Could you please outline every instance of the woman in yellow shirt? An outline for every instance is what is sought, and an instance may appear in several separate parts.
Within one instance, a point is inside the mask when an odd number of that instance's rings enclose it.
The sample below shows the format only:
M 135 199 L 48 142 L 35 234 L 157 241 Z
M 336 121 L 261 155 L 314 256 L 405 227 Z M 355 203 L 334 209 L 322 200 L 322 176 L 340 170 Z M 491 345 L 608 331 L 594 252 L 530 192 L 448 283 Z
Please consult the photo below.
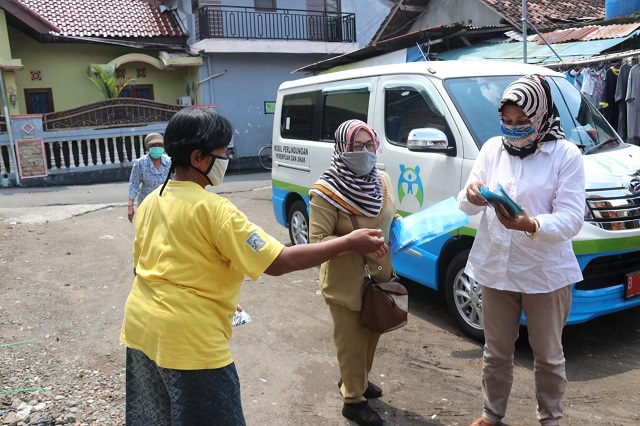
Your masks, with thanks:
M 134 248 L 134 271 L 136 275 L 125 309 L 120 341 L 127 347 L 126 396 L 126 424 L 130 426 L 182 426 L 217 425 L 240 426 L 245 424 L 241 402 L 239 381 L 228 343 L 232 331 L 231 326 L 244 276 L 256 280 L 262 273 L 277 275 L 314 266 L 350 249 L 359 254 L 374 252 L 385 243 L 379 231 L 361 230 L 326 244 L 315 244 L 286 247 L 254 224 L 227 199 L 205 190 L 206 185 L 218 185 L 222 182 L 228 162 L 225 154 L 232 135 L 231 125 L 227 119 L 211 110 L 187 108 L 178 112 L 170 121 L 165 131 L 165 148 L 172 161 L 170 171 L 164 184 L 149 195 L 137 212 Z

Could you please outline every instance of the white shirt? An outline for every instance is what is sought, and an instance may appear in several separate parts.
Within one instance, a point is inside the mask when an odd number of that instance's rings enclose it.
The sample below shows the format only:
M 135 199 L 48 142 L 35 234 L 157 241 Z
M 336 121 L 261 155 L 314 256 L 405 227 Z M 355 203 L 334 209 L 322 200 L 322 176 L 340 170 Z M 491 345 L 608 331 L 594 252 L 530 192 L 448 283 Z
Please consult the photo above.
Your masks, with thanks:
M 572 247 L 571 238 L 578 234 L 583 224 L 586 198 L 584 166 L 581 153 L 575 145 L 563 139 L 542 144 L 536 152 L 522 159 L 508 154 L 502 145 L 502 137 L 494 137 L 484 144 L 475 162 L 468 180 L 458 197 L 460 209 L 470 215 L 483 213 L 469 257 L 465 272 L 480 284 L 490 288 L 526 293 L 548 293 L 583 279 L 582 274 Z M 475 181 L 481 182 L 495 193 L 499 182 L 509 196 L 521 205 L 530 217 L 534 217 L 540 222 L 540 234 L 532 241 L 524 232 L 507 229 L 499 221 L 493 208 L 473 205 L 466 199 L 466 186 Z

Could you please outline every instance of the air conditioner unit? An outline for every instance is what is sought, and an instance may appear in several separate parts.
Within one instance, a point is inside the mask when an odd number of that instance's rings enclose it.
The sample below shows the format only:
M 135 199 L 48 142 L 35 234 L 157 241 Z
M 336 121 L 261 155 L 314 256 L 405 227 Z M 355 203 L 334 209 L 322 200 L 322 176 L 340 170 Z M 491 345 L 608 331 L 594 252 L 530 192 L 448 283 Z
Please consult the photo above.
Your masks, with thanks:
M 184 106 L 192 106 L 191 97 L 187 96 L 184 96 L 182 97 L 177 98 L 177 105 Z

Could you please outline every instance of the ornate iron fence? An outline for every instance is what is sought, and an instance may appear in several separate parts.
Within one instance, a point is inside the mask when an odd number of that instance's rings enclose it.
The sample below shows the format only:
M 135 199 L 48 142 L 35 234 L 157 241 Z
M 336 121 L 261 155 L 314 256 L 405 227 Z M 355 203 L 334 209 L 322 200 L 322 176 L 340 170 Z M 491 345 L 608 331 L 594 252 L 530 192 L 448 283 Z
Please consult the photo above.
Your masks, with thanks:
M 44 154 L 40 161 L 48 176 L 58 178 L 66 174 L 127 169 L 133 161 L 146 154 L 143 141 L 145 136 L 150 133 L 164 133 L 167 123 L 174 114 L 184 107 L 141 99 L 119 98 L 92 103 L 68 110 L 40 115 L 27 115 L 11 117 L 11 124 L 14 142 L 16 147 L 16 159 L 20 162 L 20 143 L 43 140 Z M 15 179 L 15 174 L 20 172 L 18 164 L 13 164 L 9 136 L 5 129 L 4 133 L 0 132 L 0 178 L 5 175 Z M 197 108 L 214 108 L 214 105 L 202 105 Z M 88 181 L 92 175 L 86 174 Z
M 330 13 L 319 11 L 288 9 L 258 10 L 248 7 L 220 6 L 206 5 L 196 10 L 196 40 L 201 40 L 211 38 L 271 39 L 340 42 L 356 42 L 355 15 Z
M 49 131 L 64 129 L 117 127 L 144 125 L 153 123 L 166 122 L 178 111 L 185 107 L 181 106 L 161 103 L 144 99 L 128 98 L 117 98 L 97 102 L 64 111 L 44 114 L 42 119 L 44 130 Z

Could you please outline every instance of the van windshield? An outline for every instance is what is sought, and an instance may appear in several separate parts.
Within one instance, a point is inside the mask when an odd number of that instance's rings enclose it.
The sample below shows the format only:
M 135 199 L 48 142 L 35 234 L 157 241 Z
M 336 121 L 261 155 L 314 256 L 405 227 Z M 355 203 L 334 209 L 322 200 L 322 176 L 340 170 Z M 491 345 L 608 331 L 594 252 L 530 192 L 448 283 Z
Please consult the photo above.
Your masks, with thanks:
M 492 76 L 490 77 L 473 77 L 448 79 L 444 81 L 445 88 L 456 105 L 458 110 L 468 124 L 471 134 L 479 148 L 490 138 L 500 134 L 500 122 L 498 112 L 498 106 L 504 91 L 508 85 L 520 76 Z M 566 139 L 576 144 L 586 153 L 618 146 L 622 142 L 607 121 L 598 111 L 572 84 L 562 77 L 548 77 L 553 97 L 559 112 Z

